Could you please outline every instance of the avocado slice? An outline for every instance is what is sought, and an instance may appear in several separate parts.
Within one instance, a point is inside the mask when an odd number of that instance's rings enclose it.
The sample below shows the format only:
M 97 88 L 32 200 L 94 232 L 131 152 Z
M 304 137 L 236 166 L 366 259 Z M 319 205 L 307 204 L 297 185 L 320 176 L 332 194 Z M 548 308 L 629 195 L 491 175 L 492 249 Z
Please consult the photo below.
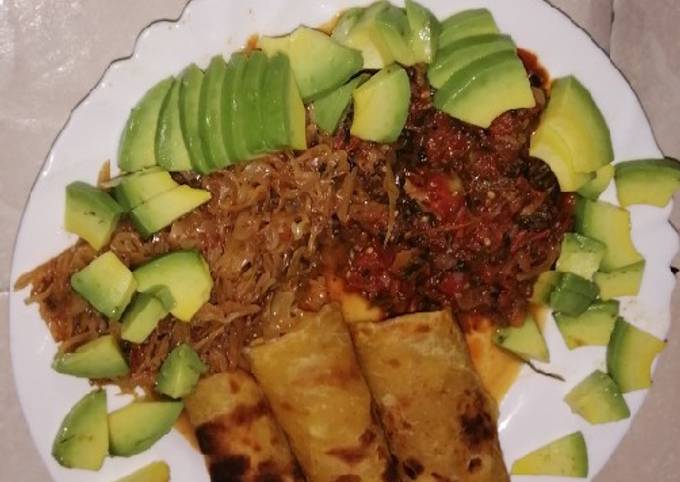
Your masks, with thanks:
M 469 37 L 488 34 L 496 34 L 500 33 L 491 12 L 485 8 L 462 11 L 449 17 L 442 23 L 441 32 L 439 39 L 439 50 L 443 49 L 455 42 L 464 38 Z
M 148 238 L 154 233 L 168 226 L 177 219 L 209 201 L 212 195 L 209 191 L 192 188 L 186 185 L 180 185 L 175 188 L 158 195 L 138 206 L 131 211 L 131 218 L 136 228 L 144 238 Z
M 109 442 L 111 455 L 127 457 L 141 453 L 152 446 L 172 429 L 183 408 L 183 403 L 178 401 L 166 402 L 133 402 L 113 412 L 108 416 L 109 434 Z
M 596 272 L 593 279 L 600 289 L 600 295 L 601 299 L 606 300 L 622 296 L 638 296 L 644 274 L 645 260 L 608 272 Z
M 431 85 L 436 88 L 441 88 L 452 75 L 474 62 L 482 58 L 495 53 L 507 51 L 516 52 L 516 46 L 510 37 L 506 35 L 494 34 L 488 34 L 484 35 L 467 37 L 454 42 L 445 48 L 438 51 L 435 62 L 431 64 L 428 70 L 428 79 Z
M 434 106 L 458 119 L 486 129 L 497 116 L 511 109 L 528 108 L 535 106 L 535 99 L 523 64 L 514 52 L 502 51 L 482 58 L 461 69 L 450 77 L 434 97 Z
M 365 9 L 360 7 L 355 7 L 345 10 L 339 18 L 331 34 L 331 38 L 342 44 L 346 41 L 350 33 L 361 17 Z
M 352 98 L 353 91 L 360 85 L 370 78 L 370 74 L 361 74 L 344 85 L 316 100 L 312 105 L 312 112 L 313 118 L 318 127 L 329 134 L 333 134 L 336 130 L 346 114 Z
M 540 305 L 548 305 L 549 303 L 551 293 L 560 280 L 562 274 L 555 271 L 547 271 L 540 274 L 534 284 L 531 297 L 528 301 Z
M 90 264 L 80 271 L 72 275 L 71 282 L 73 289 L 96 309 L 108 318 L 116 320 L 120 318 L 125 308 L 129 303 L 136 288 L 137 284 L 129 269 L 118 258 L 113 252 L 109 251 L 92 260 Z
M 556 263 L 556 270 L 560 272 L 569 272 L 574 273 L 588 280 L 592 279 L 593 275 L 598 269 L 607 249 L 605 245 L 599 241 L 576 233 L 568 233 L 564 236 L 561 246 L 560 255 Z
M 393 142 L 397 140 L 405 124 L 408 114 L 410 99 L 410 84 L 408 76 L 405 70 L 396 63 L 381 70 L 362 85 L 353 91 L 354 113 L 351 129 L 351 134 L 365 140 L 387 143 Z
M 288 126 L 289 122 L 289 109 L 287 98 L 289 89 L 287 84 L 291 76 L 288 58 L 284 53 L 278 53 L 268 60 L 266 67 L 261 95 L 262 100 L 260 104 L 262 127 L 268 148 L 272 150 L 284 149 L 290 146 L 290 139 Z
M 586 198 L 593 200 L 597 200 L 601 194 L 601 193 L 605 191 L 614 176 L 615 169 L 613 165 L 609 164 L 601 167 L 595 171 L 595 177 L 578 189 L 578 194 Z
M 334 31 L 333 38 L 348 47 L 360 51 L 363 59 L 363 69 L 380 69 L 389 65 L 395 60 L 390 49 L 376 28 L 376 17 L 384 10 L 390 7 L 389 1 L 378 1 L 363 10 L 358 18 L 348 30 L 347 34 L 336 34 L 336 31 L 340 31 L 347 28 L 345 24 L 349 24 L 351 20 L 341 21 Z
M 438 41 L 441 29 L 441 26 L 437 18 L 427 8 L 412 0 L 406 0 L 405 5 L 406 14 L 409 26 L 408 43 L 416 63 L 425 63 L 429 64 L 433 62 L 438 48 Z
M 114 187 L 113 192 L 114 196 L 121 207 L 126 211 L 130 210 L 150 199 L 164 192 L 171 190 L 179 185 L 175 182 L 167 171 L 155 168 L 140 171 L 121 177 L 119 183 Z
M 614 327 L 607 349 L 607 366 L 609 374 L 624 394 L 629 392 L 650 387 L 652 383 L 651 370 L 654 359 L 665 348 L 666 342 L 628 323 L 622 318 L 618 318 Z
M 74 352 L 58 354 L 52 364 L 52 368 L 59 373 L 80 377 L 94 379 L 108 379 L 127 375 L 129 371 L 128 365 L 116 339 L 111 335 L 104 335 L 80 346 Z
M 617 385 L 607 374 L 599 370 L 596 370 L 578 384 L 565 396 L 564 400 L 573 412 L 581 416 L 591 424 L 600 424 L 618 421 L 630 417 L 630 410 Z
M 199 131 L 203 147 L 203 152 L 211 170 L 223 168 L 232 163 L 227 150 L 222 128 L 222 117 L 223 113 L 222 104 L 223 85 L 226 69 L 226 64 L 221 54 L 212 58 L 203 78 L 200 95 L 199 106 Z
M 116 228 L 123 210 L 119 205 L 107 192 L 80 181 L 76 181 L 69 184 L 66 188 L 66 198 L 64 224 L 66 231 L 73 233 L 86 241 L 97 251 L 107 244 Z
M 171 293 L 166 287 L 160 287 L 156 290 L 152 290 L 146 293 L 140 293 L 136 296 L 128 310 L 126 310 L 121 322 L 121 338 L 130 342 L 140 344 L 151 334 L 161 320 L 167 316 L 170 310 L 174 307 L 175 303 Z
M 363 65 L 363 59 L 360 52 L 342 45 L 324 33 L 307 27 L 300 27 L 287 36 L 278 38 L 264 37 L 260 40 L 260 45 L 264 52 L 270 57 L 279 52 L 287 54 L 303 101 L 307 102 L 336 88 L 344 83 L 359 71 Z
M 545 340 L 532 316 L 528 314 L 522 326 L 518 327 L 510 326 L 499 328 L 493 336 L 494 343 L 504 349 L 513 353 L 524 360 L 529 360 L 534 359 L 545 363 L 549 362 L 549 352 Z
M 601 201 L 593 201 L 581 198 L 577 202 L 575 212 L 575 227 L 578 232 L 586 236 L 598 240 L 606 245 L 607 249 L 605 255 L 602 260 L 600 270 L 605 271 L 611 271 L 640 262 L 644 259 L 635 248 L 631 236 L 630 214 L 626 209 Z
M 163 103 L 159 114 L 158 127 L 155 139 L 155 154 L 158 165 L 169 171 L 187 171 L 192 169 L 191 159 L 185 143 L 182 131 L 180 116 L 180 100 L 181 80 L 175 79 L 173 84 Z
M 583 346 L 606 346 L 609 342 L 614 325 L 618 316 L 619 308 L 619 302 L 615 300 L 608 301 L 596 301 L 589 306 L 586 311 L 577 316 L 570 316 L 563 313 L 554 313 L 556 324 L 567 346 L 571 350 Z
M 52 455 L 59 464 L 64 467 L 96 471 L 101 468 L 109 450 L 109 445 L 107 411 L 106 394 L 104 390 L 98 389 L 89 393 L 74 405 L 62 422 L 52 446 Z
M 181 344 L 172 350 L 163 363 L 156 379 L 156 390 L 161 393 L 175 399 L 183 397 L 190 394 L 194 389 L 201 375 L 207 371 L 207 367 L 201 360 L 197 353 L 188 344 Z
M 134 275 L 140 292 L 147 292 L 161 286 L 167 287 L 175 301 L 175 305 L 170 312 L 177 318 L 183 321 L 190 321 L 194 314 L 209 300 L 213 284 L 208 265 L 200 253 L 196 251 L 175 251 L 153 259 L 135 270 Z
M 227 151 L 234 162 L 240 162 L 251 158 L 247 148 L 245 126 L 243 120 L 246 114 L 245 110 L 244 89 L 244 76 L 248 60 L 246 55 L 242 52 L 237 52 L 231 56 L 225 75 L 223 87 L 223 128 Z
M 511 469 L 511 475 L 550 475 L 566 477 L 580 477 L 584 478 L 588 476 L 588 455 L 585 440 L 581 432 L 575 432 L 552 442 L 528 454 L 514 462 Z
M 378 13 L 375 18 L 375 27 L 378 34 L 382 37 L 382 41 L 389 49 L 395 61 L 405 66 L 410 66 L 416 63 L 415 57 L 409 43 L 409 23 L 404 11 L 400 8 L 391 5 Z
M 596 298 L 599 293 L 599 290 L 596 284 L 580 276 L 573 273 L 564 273 L 550 295 L 550 305 L 553 310 L 573 316 L 577 316 L 584 312 Z
M 624 207 L 635 204 L 646 204 L 659 207 L 665 207 L 680 187 L 680 162 L 670 158 L 662 159 L 645 159 L 623 162 L 615 165 L 615 180 L 619 204 Z
M 200 133 L 200 100 L 204 74 L 195 64 L 192 64 L 184 70 L 181 76 L 181 84 L 179 100 L 181 129 L 184 137 L 185 144 L 189 153 L 193 169 L 198 172 L 204 174 L 210 172 L 211 168 L 208 162 L 204 149 Z
M 122 171 L 131 172 L 147 167 L 153 166 L 157 164 L 155 152 L 155 139 L 161 107 L 174 82 L 174 78 L 170 77 L 161 81 L 149 90 L 132 110 L 121 137 L 118 155 L 118 166 Z
M 157 461 L 149 464 L 129 475 L 117 480 L 116 482 L 170 482 L 170 467 L 163 461 Z
M 245 132 L 246 150 L 251 158 L 268 151 L 269 147 L 267 144 L 263 122 L 262 99 L 265 75 L 267 67 L 267 57 L 262 51 L 253 51 L 248 59 L 243 77 L 242 89 L 240 95 L 244 106 L 243 117 L 241 120 L 243 123 L 242 131 Z

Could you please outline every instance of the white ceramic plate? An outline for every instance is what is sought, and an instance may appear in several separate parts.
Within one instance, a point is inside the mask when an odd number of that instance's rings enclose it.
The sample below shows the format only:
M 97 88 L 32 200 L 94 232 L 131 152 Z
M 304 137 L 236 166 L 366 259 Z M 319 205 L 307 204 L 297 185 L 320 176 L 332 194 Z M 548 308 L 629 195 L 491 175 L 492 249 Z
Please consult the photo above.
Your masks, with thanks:
M 12 279 L 52 257 L 76 240 L 62 229 L 65 184 L 76 179 L 94 181 L 103 160 L 115 160 L 120 133 L 131 108 L 150 86 L 194 61 L 204 68 L 211 56 L 240 49 L 252 33 L 277 34 L 288 32 L 301 23 L 313 26 L 326 22 L 343 9 L 358 3 L 354 0 L 254 0 L 248 1 L 194 0 L 177 23 L 161 22 L 151 25 L 140 36 L 133 57 L 113 64 L 90 95 L 77 107 L 53 147 L 32 192 L 22 222 L 13 262 Z M 605 54 L 562 13 L 540 0 L 422 0 L 440 19 L 465 8 L 485 6 L 491 9 L 502 31 L 510 33 L 519 46 L 533 50 L 554 77 L 573 73 L 589 88 L 610 125 L 616 160 L 661 156 L 645 116 L 633 91 Z M 63 469 L 50 457 L 51 442 L 64 415 L 89 389 L 86 381 L 55 373 L 49 367 L 56 348 L 35 306 L 25 306 L 26 291 L 11 294 L 10 309 L 12 359 L 19 397 L 36 445 L 55 481 L 111 481 L 152 460 L 163 459 L 170 463 L 174 481 L 209 481 L 202 458 L 174 431 L 145 453 L 129 459 L 119 458 L 108 459 L 100 473 Z M 594 477 L 610 456 L 630 425 L 630 420 L 594 427 L 572 414 L 561 397 L 594 368 L 604 368 L 605 352 L 604 348 L 582 348 L 569 353 L 552 321 L 548 323 L 546 333 L 553 362 L 548 369 L 566 376 L 566 384 L 524 371 L 501 406 L 501 440 L 507 462 L 557 437 L 581 429 L 586 436 L 590 460 L 590 477 Z M 670 322 L 670 296 L 675 282 L 668 268 L 677 247 L 677 237 L 666 221 L 671 208 L 633 207 L 633 240 L 648 262 L 640 297 L 622 302 L 622 313 L 629 321 L 663 338 Z M 638 392 L 625 396 L 634 414 L 638 410 L 646 393 Z M 127 401 L 110 390 L 109 408 L 115 408 Z M 514 477 L 513 482 L 528 480 L 547 482 L 558 479 Z M 613 186 L 603 196 L 606 200 L 615 201 Z

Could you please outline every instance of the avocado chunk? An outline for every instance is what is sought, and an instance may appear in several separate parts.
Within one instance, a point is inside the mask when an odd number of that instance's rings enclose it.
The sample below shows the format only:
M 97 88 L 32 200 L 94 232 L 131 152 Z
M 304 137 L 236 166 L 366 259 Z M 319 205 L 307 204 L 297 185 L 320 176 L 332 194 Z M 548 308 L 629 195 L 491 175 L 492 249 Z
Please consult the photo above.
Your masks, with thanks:
M 73 352 L 60 354 L 56 356 L 52 364 L 52 368 L 59 373 L 80 377 L 94 379 L 108 379 L 127 375 L 129 371 L 128 365 L 116 339 L 111 335 L 104 335 L 80 346 Z
M 200 133 L 200 103 L 201 91 L 204 78 L 204 73 L 194 64 L 192 64 L 184 70 L 181 76 L 181 84 L 179 100 L 181 129 L 184 137 L 185 144 L 190 156 L 192 166 L 195 171 L 204 174 L 210 172 L 211 169 L 205 153 Z
M 593 200 L 597 200 L 601 194 L 601 193 L 605 191 L 614 176 L 615 169 L 613 165 L 609 164 L 601 167 L 595 171 L 595 177 L 579 188 L 577 193 L 584 197 Z
M 590 280 L 598 269 L 606 251 L 606 246 L 599 241 L 576 233 L 567 233 L 564 237 L 561 246 L 560 255 L 556 263 L 556 269 L 560 272 L 570 272 Z
M 240 95 L 242 99 L 244 107 L 243 116 L 239 121 L 243 123 L 242 131 L 245 132 L 246 149 L 250 159 L 269 150 L 266 140 L 262 116 L 263 110 L 261 108 L 265 74 L 267 66 L 267 57 L 262 51 L 253 51 L 248 59 L 243 76 L 242 89 Z
M 312 107 L 312 112 L 313 118 L 318 127 L 329 134 L 333 134 L 340 124 L 347 112 L 352 98 L 353 91 L 371 76 L 367 74 L 363 74 L 351 80 L 346 84 L 327 94 L 313 102 Z
M 410 99 L 410 85 L 408 76 L 405 70 L 396 63 L 381 70 L 362 85 L 353 91 L 354 115 L 350 134 L 365 140 L 387 143 L 393 142 L 397 140 L 405 124 L 408 114 Z
M 536 323 L 531 315 L 527 315 L 522 326 L 518 327 L 511 326 L 499 328 L 494 335 L 493 340 L 497 345 L 525 360 L 537 360 L 543 362 L 549 362 L 549 352 L 545 341 Z
M 619 204 L 624 207 L 635 204 L 646 204 L 661 207 L 666 206 L 680 186 L 680 162 L 669 158 L 662 159 L 649 159 L 629 161 L 620 163 L 615 166 L 615 180 Z
M 148 402 L 133 402 L 113 412 L 108 416 L 109 434 L 109 442 L 111 455 L 127 457 L 141 453 L 152 446 L 172 429 L 183 408 L 183 403 L 178 401 L 166 402 Z
M 644 260 L 635 247 L 631 237 L 630 213 L 626 209 L 601 201 L 593 201 L 581 198 L 577 202 L 575 213 L 575 227 L 578 232 L 584 235 L 597 240 L 605 244 L 607 248 L 600 267 L 601 271 L 612 271 Z
M 134 272 L 134 276 L 137 281 L 139 292 L 148 292 L 164 285 L 170 292 L 175 303 L 170 312 L 177 318 L 183 321 L 190 321 L 194 314 L 209 300 L 213 283 L 207 263 L 198 251 L 175 251 L 156 258 L 137 268 Z
M 283 52 L 274 55 L 269 59 L 266 69 L 261 107 L 264 134 L 270 149 L 274 150 L 289 148 L 300 150 L 306 149 L 306 118 L 304 105 L 300 96 L 290 65 L 288 57 Z
M 197 208 L 211 199 L 211 193 L 205 190 L 192 188 L 186 185 L 180 185 L 175 188 L 158 195 L 138 206 L 131 211 L 131 218 L 136 228 L 145 239 L 158 231 L 170 225 L 175 220 Z
M 101 468 L 109 450 L 109 445 L 107 411 L 106 395 L 105 391 L 99 389 L 91 392 L 74 405 L 62 422 L 52 446 L 52 455 L 59 464 L 65 467 L 96 471 Z
M 408 43 L 416 63 L 425 63 L 429 64 L 434 61 L 438 46 L 438 41 L 441 29 L 439 21 L 427 8 L 412 0 L 406 0 L 405 5 L 406 14 L 409 26 Z
M 416 63 L 414 55 L 409 44 L 409 23 L 405 12 L 400 8 L 390 5 L 378 13 L 375 19 L 375 26 L 377 34 L 382 37 L 382 42 L 386 45 L 395 61 L 405 66 L 410 66 Z
M 114 188 L 113 192 L 115 197 L 119 204 L 125 211 L 129 211 L 150 199 L 156 196 L 172 189 L 178 186 L 167 171 L 152 168 L 147 170 L 138 171 L 120 178 L 120 182 Z
M 528 108 L 535 106 L 535 99 L 523 64 L 514 52 L 502 51 L 482 58 L 461 69 L 450 77 L 434 97 L 435 107 L 462 121 L 484 128 L 489 127 L 492 121 L 501 114 L 511 109 Z
M 550 305 L 553 310 L 573 316 L 577 316 L 584 312 L 596 298 L 599 292 L 597 285 L 590 281 L 582 277 L 572 273 L 564 273 L 555 287 L 550 296 Z
M 244 84 L 244 76 L 247 64 L 247 56 L 240 51 L 231 56 L 225 75 L 223 87 L 223 128 L 226 147 L 231 159 L 235 162 L 247 160 L 250 156 L 247 148 L 245 126 L 243 120 L 245 116 L 245 101 L 242 93 L 245 89 Z
M 619 301 L 611 300 L 609 301 L 597 301 L 590 305 L 585 312 L 577 316 L 570 316 L 563 313 L 554 313 L 557 326 L 567 346 L 571 350 L 583 346 L 606 346 L 609 342 L 619 311 Z
M 350 32 L 359 20 L 364 11 L 364 8 L 358 7 L 354 7 L 346 10 L 341 14 L 331 34 L 331 38 L 340 43 L 343 44 L 346 40 Z
M 155 139 L 155 154 L 158 165 L 169 171 L 187 171 L 192 169 L 191 159 L 187 149 L 182 131 L 180 115 L 180 98 L 181 80 L 176 79 L 173 84 L 162 105 L 161 110 L 159 115 L 158 126 Z
M 109 251 L 95 258 L 87 267 L 71 276 L 71 285 L 75 291 L 101 313 L 107 317 L 115 320 L 119 319 L 128 304 L 137 286 L 136 282 L 129 269 L 118 258 L 113 252 Z
M 585 440 L 581 432 L 575 432 L 552 442 L 524 456 L 513 463 L 511 471 L 511 475 L 550 475 L 566 477 L 577 477 L 584 478 L 588 476 L 588 455 Z
M 74 181 L 66 187 L 66 198 L 64 224 L 67 231 L 75 234 L 89 243 L 95 250 L 99 250 L 109 242 L 112 234 L 116 228 L 123 210 L 109 194 L 102 190 L 80 181 Z
M 194 389 L 201 375 L 207 371 L 207 367 L 201 360 L 197 353 L 188 344 L 181 344 L 172 350 L 162 365 L 156 380 L 156 390 L 161 393 L 175 399 L 183 397 L 190 394 Z
M 574 413 L 578 414 L 591 424 L 600 424 L 618 421 L 630 417 L 630 411 L 624 398 L 615 382 L 605 373 L 599 370 L 595 371 L 578 384 L 565 396 L 564 400 Z
M 489 10 L 483 8 L 462 11 L 449 17 L 442 23 L 441 32 L 439 39 L 439 48 L 442 49 L 457 41 L 467 37 L 488 34 L 498 34 L 499 30 L 491 13 Z
M 435 62 L 431 64 L 428 70 L 428 79 L 433 87 L 437 88 L 441 88 L 452 75 L 474 62 L 489 55 L 500 52 L 507 51 L 516 52 L 516 46 L 510 37 L 506 35 L 494 34 L 488 34 L 484 35 L 467 37 L 454 42 L 445 48 L 438 51 Z
M 222 99 L 224 79 L 226 70 L 226 64 L 221 54 L 212 58 L 203 78 L 199 101 L 199 131 L 206 160 L 211 170 L 223 168 L 231 163 L 226 148 L 222 127 Z
M 596 272 L 593 279 L 600 289 L 600 296 L 603 300 L 607 300 L 621 296 L 636 296 L 639 292 L 643 277 L 645 265 L 645 260 L 608 272 Z
M 146 293 L 140 293 L 136 296 L 131 305 L 122 318 L 121 331 L 121 338 L 130 342 L 139 344 L 143 342 L 153 331 L 161 320 L 167 316 L 169 312 L 174 306 L 175 303 L 171 293 L 166 287 L 160 287 L 156 290 L 151 290 Z
M 622 318 L 618 318 L 614 327 L 607 349 L 607 366 L 609 374 L 624 394 L 629 392 L 650 387 L 652 383 L 651 370 L 654 359 L 665 347 L 664 341 L 630 324 Z
M 118 165 L 122 171 L 131 172 L 147 167 L 153 166 L 157 164 L 155 153 L 155 139 L 161 107 L 174 82 L 174 78 L 170 77 L 161 81 L 149 90 L 132 110 L 121 137 L 118 155 Z
M 170 482 L 170 467 L 163 461 L 157 461 L 149 464 L 129 475 L 117 480 L 116 482 Z
M 561 273 L 554 271 L 547 271 L 540 274 L 534 284 L 531 298 L 528 300 L 532 303 L 540 305 L 548 305 L 550 300 L 550 295 L 555 287 L 561 279 Z
M 376 18 L 381 12 L 390 7 L 389 3 L 385 1 L 378 1 L 361 11 L 359 17 L 355 20 L 353 15 L 341 18 L 332 36 L 335 40 L 348 47 L 360 51 L 363 59 L 363 69 L 380 69 L 389 65 L 395 60 L 390 49 L 377 29 Z
M 324 33 L 307 27 L 300 27 L 287 36 L 278 38 L 264 37 L 260 40 L 260 46 L 269 57 L 279 52 L 283 52 L 289 56 L 290 62 L 302 99 L 306 102 L 311 100 L 342 85 L 362 68 L 363 60 L 361 53 L 354 49 L 343 46 Z

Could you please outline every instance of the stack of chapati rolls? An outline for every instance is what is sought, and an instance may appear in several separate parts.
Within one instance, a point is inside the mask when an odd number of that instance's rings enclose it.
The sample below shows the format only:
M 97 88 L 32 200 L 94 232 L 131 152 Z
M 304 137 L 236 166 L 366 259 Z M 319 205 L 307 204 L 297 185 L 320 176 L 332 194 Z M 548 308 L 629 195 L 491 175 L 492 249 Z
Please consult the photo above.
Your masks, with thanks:
M 327 306 L 318 314 L 306 316 L 294 330 L 277 339 L 255 342 L 245 353 L 253 376 L 243 371 L 218 374 L 203 379 L 196 390 L 186 401 L 186 407 L 208 465 L 212 481 L 271 482 L 282 481 L 334 482 L 424 481 L 441 482 L 509 482 L 498 441 L 496 402 L 487 394 L 472 366 L 463 335 L 448 311 L 408 315 L 385 321 L 346 325 L 339 310 L 332 306 Z

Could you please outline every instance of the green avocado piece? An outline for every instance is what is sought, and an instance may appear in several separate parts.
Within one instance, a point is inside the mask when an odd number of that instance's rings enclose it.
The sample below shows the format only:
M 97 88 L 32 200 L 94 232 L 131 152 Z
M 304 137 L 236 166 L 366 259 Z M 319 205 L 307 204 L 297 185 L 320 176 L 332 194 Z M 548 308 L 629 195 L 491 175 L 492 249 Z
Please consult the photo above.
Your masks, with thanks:
M 128 365 L 116 339 L 111 335 L 104 335 L 80 346 L 73 352 L 60 354 L 56 356 L 52 364 L 52 368 L 59 373 L 80 377 L 94 379 L 108 379 L 127 375 L 129 371 Z
M 441 88 L 452 75 L 474 62 L 482 58 L 495 53 L 507 51 L 516 52 L 516 46 L 510 37 L 506 35 L 496 34 L 488 34 L 484 35 L 467 37 L 454 42 L 445 48 L 438 50 L 435 62 L 431 64 L 428 70 L 428 79 L 433 87 L 437 88 Z
M 615 169 L 613 165 L 609 164 L 606 164 L 595 171 L 595 177 L 578 189 L 577 193 L 586 198 L 593 200 L 597 200 L 601 194 L 601 193 L 605 191 L 614 176 Z
M 614 325 L 618 316 L 619 309 L 619 305 L 618 301 L 613 300 L 609 301 L 597 301 L 590 305 L 585 312 L 577 316 L 570 316 L 563 313 L 554 313 L 557 326 L 568 348 L 572 350 L 581 346 L 606 346 L 609 342 Z
M 76 181 L 66 186 L 66 198 L 64 224 L 66 231 L 73 233 L 86 241 L 97 251 L 107 244 L 116 228 L 123 210 L 118 204 L 107 192 L 83 182 Z
M 334 89 L 343 84 L 361 69 L 363 65 L 363 59 L 361 53 L 354 49 L 342 45 L 324 33 L 307 27 L 300 27 L 288 36 L 278 38 L 264 37 L 260 40 L 260 46 L 269 57 L 279 52 L 287 54 L 302 98 L 306 102 Z
M 393 64 L 381 70 L 362 85 L 353 91 L 354 113 L 351 129 L 351 134 L 362 139 L 376 142 L 389 143 L 397 140 L 405 124 L 408 114 L 410 99 L 410 84 L 408 76 L 405 70 L 397 64 Z
M 135 270 L 134 276 L 138 283 L 138 291 L 145 292 L 156 289 L 161 286 L 167 287 L 176 303 L 170 312 L 181 321 L 190 321 L 194 314 L 209 300 L 213 283 L 207 263 L 200 253 L 196 251 L 175 251 L 153 259 Z
M 334 30 L 333 38 L 338 41 L 343 45 L 359 51 L 363 59 L 363 69 L 381 69 L 393 63 L 395 59 L 390 49 L 376 28 L 376 17 L 384 10 L 390 7 L 389 1 L 379 1 L 362 10 L 361 14 L 348 31 L 347 35 L 335 34 Z M 345 23 L 342 19 L 335 31 L 340 30 L 340 27 L 345 28 Z M 347 20 L 347 24 L 351 21 Z
M 607 272 L 599 272 L 595 273 L 593 278 L 600 290 L 600 296 L 603 300 L 607 300 L 622 296 L 638 296 L 644 273 L 645 263 L 644 260 L 637 263 Z
M 287 99 L 289 89 L 287 85 L 291 77 L 288 57 L 282 53 L 277 53 L 269 59 L 266 66 L 262 91 L 262 101 L 260 105 L 262 121 L 262 127 L 267 146 L 273 150 L 285 149 L 290 146 L 289 125 L 289 107 Z
M 162 193 L 172 189 L 178 186 L 167 171 L 154 168 L 143 170 L 121 177 L 119 182 L 113 189 L 114 196 L 119 204 L 125 211 L 129 211 L 141 204 Z
M 187 171 L 192 169 L 191 158 L 187 149 L 182 131 L 180 116 L 180 100 L 181 80 L 176 79 L 173 84 L 162 105 L 161 110 L 159 115 L 158 126 L 155 139 L 155 154 L 158 165 L 169 171 Z
M 495 118 L 508 110 L 534 107 L 535 101 L 526 70 L 515 52 L 501 51 L 482 58 L 461 69 L 450 77 L 434 97 L 434 106 L 458 119 L 480 127 L 487 128 Z
M 529 314 L 525 319 L 523 325 L 519 327 L 508 326 L 508 327 L 499 328 L 493 336 L 494 343 L 504 349 L 513 353 L 524 360 L 529 360 L 534 359 L 545 363 L 549 362 L 549 352 L 545 340 L 533 318 Z
M 635 204 L 646 204 L 661 207 L 665 207 L 680 187 L 680 162 L 670 158 L 663 159 L 645 159 L 623 162 L 615 165 L 615 180 L 619 204 L 624 207 Z
M 181 84 L 179 100 L 181 128 L 184 138 L 185 144 L 189 153 L 193 169 L 198 172 L 204 174 L 210 172 L 211 168 L 205 153 L 200 133 L 200 100 L 204 74 L 195 64 L 192 64 L 184 70 L 181 76 Z
M 204 76 L 201 88 L 199 104 L 199 131 L 203 147 L 203 152 L 211 170 L 224 168 L 231 163 L 226 147 L 222 125 L 222 99 L 224 79 L 226 70 L 226 64 L 221 54 L 212 58 Z
M 606 246 L 599 241 L 576 233 L 568 233 L 564 236 L 561 246 L 560 255 L 556 263 L 556 270 L 560 272 L 569 272 L 574 273 L 588 280 L 592 279 L 593 275 L 598 269 L 603 258 L 606 252 Z
M 113 412 L 108 416 L 109 430 L 109 442 L 111 455 L 127 457 L 141 453 L 152 446 L 172 429 L 183 408 L 183 403 L 178 401 L 170 402 L 133 402 Z
M 474 36 L 489 34 L 498 34 L 499 30 L 491 13 L 489 10 L 483 8 L 477 9 L 466 10 L 453 15 L 448 18 L 442 23 L 441 32 L 439 39 L 439 50 L 443 49 L 455 42 L 464 38 Z
M 575 432 L 552 442 L 524 456 L 513 463 L 511 471 L 511 475 L 550 475 L 566 477 L 588 477 L 588 454 L 585 440 L 581 432 Z
M 630 410 L 617 385 L 607 374 L 599 370 L 596 370 L 578 384 L 565 396 L 564 400 L 573 412 L 581 416 L 591 424 L 600 424 L 618 421 L 630 417 Z
M 133 301 L 130 307 L 125 313 L 122 319 L 121 332 L 121 338 L 130 342 L 139 344 L 143 342 L 153 331 L 161 320 L 166 317 L 175 304 L 172 295 L 168 289 L 164 287 L 160 287 L 157 291 L 163 291 L 167 294 L 159 296 L 157 292 L 152 291 L 145 293 L 139 293 Z M 166 302 L 161 298 L 165 298 Z
M 149 464 L 129 475 L 117 480 L 116 482 L 170 482 L 170 467 L 163 461 L 157 461 Z
M 143 237 L 148 238 L 154 233 L 168 226 L 177 219 L 197 208 L 211 199 L 211 193 L 207 190 L 192 188 L 187 185 L 180 185 L 172 189 L 156 196 L 133 209 L 130 214 L 135 227 Z
M 62 422 L 52 446 L 52 455 L 59 464 L 63 467 L 96 471 L 101 468 L 109 450 L 106 392 L 98 389 L 89 393 L 73 406 Z
M 328 133 L 333 134 L 346 114 L 351 101 L 353 91 L 360 85 L 370 78 L 370 74 L 362 74 L 351 80 L 346 84 L 327 94 L 313 102 L 312 107 L 313 118 L 316 124 L 324 131 Z
M 582 277 L 572 273 L 564 273 L 550 295 L 550 305 L 553 310 L 572 316 L 577 316 L 584 312 L 588 308 L 598 295 L 599 291 L 598 287 L 592 282 Z
M 549 303 L 551 292 L 558 283 L 562 274 L 555 271 L 547 271 L 540 274 L 534 284 L 531 297 L 529 301 L 536 304 L 543 305 L 548 305 Z
M 75 291 L 101 313 L 107 317 L 115 320 L 119 319 L 128 304 L 137 286 L 136 282 L 129 269 L 118 258 L 113 252 L 109 251 L 92 260 L 90 264 L 80 271 L 71 276 L 71 285 Z
M 635 248 L 631 236 L 630 214 L 626 209 L 601 201 L 593 201 L 581 198 L 577 202 L 575 212 L 575 227 L 577 232 L 606 244 L 607 250 L 602 260 L 600 270 L 605 271 L 611 271 L 640 262 L 644 259 Z
M 245 126 L 243 120 L 246 115 L 244 94 L 244 76 L 248 60 L 247 56 L 241 51 L 231 56 L 225 75 L 223 87 L 223 128 L 227 151 L 234 162 L 240 162 L 249 159 L 250 155 L 247 148 Z
M 391 5 L 378 13 L 375 18 L 375 27 L 378 34 L 382 37 L 382 41 L 389 49 L 395 61 L 405 66 L 410 66 L 416 63 L 414 54 L 409 44 L 410 27 L 405 12 L 400 8 Z
M 183 397 L 190 394 L 193 390 L 201 375 L 207 371 L 207 367 L 201 360 L 197 353 L 188 344 L 181 344 L 172 350 L 162 365 L 156 380 L 156 390 L 161 393 L 175 399 Z
M 441 29 L 440 23 L 437 19 L 427 8 L 412 0 L 406 0 L 405 5 L 405 9 L 409 27 L 408 43 L 413 54 L 415 63 L 425 63 L 429 64 L 433 62 L 438 48 L 438 41 Z
M 262 103 L 262 99 L 264 84 L 264 80 L 268 62 L 265 54 L 260 51 L 253 51 L 248 59 L 243 78 L 244 80 L 242 84 L 241 97 L 244 107 L 244 117 L 240 120 L 244 123 L 242 128 L 245 133 L 246 148 L 250 159 L 270 150 L 265 136 Z
M 651 370 L 654 359 L 665 348 L 666 342 L 628 323 L 622 318 L 618 318 L 614 327 L 607 349 L 607 366 L 609 374 L 624 394 L 629 392 L 650 387 L 652 383 Z
M 346 10 L 341 14 L 331 34 L 331 38 L 342 44 L 346 41 L 350 33 L 361 17 L 364 11 L 364 8 L 358 7 L 354 7 Z
M 122 171 L 131 172 L 147 167 L 153 166 L 157 164 L 155 152 L 155 140 L 159 117 L 163 102 L 172 86 L 175 79 L 171 77 L 161 81 L 149 90 L 132 110 L 129 117 L 121 138 L 118 155 L 118 166 Z

